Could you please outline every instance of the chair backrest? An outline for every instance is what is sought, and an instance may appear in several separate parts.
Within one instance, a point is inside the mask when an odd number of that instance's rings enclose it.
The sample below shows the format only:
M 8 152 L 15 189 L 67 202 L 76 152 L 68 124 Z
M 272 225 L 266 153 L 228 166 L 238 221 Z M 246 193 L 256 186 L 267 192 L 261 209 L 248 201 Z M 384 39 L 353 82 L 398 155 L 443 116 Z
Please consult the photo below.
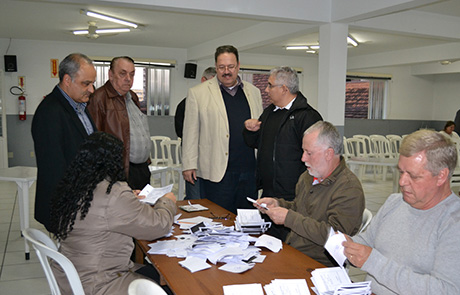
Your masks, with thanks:
M 358 134 L 357 135 L 353 135 L 353 138 L 358 138 L 362 139 L 365 143 L 365 145 L 363 149 L 363 153 L 365 153 L 367 157 L 372 157 L 374 156 L 372 152 L 372 146 L 370 138 L 368 135 L 364 135 Z
M 161 141 L 160 145 L 161 147 L 163 156 L 165 160 L 165 164 L 169 167 L 181 166 L 181 140 L 177 139 L 179 140 L 165 140 Z
M 353 137 L 354 138 L 347 138 L 347 147 L 351 157 L 368 157 L 368 155 L 365 141 L 361 138 L 357 138 Z
M 46 276 L 52 295 L 60 295 L 61 293 L 53 272 L 50 265 L 49 259 L 56 261 L 64 271 L 69 282 L 74 295 L 84 295 L 83 287 L 79 276 L 72 262 L 62 254 L 57 251 L 57 246 L 45 233 L 39 230 L 31 228 L 26 228 L 22 233 L 26 240 L 30 242 L 35 250 Z
M 170 137 L 164 136 L 151 136 L 152 146 L 151 155 L 151 159 L 152 165 L 166 165 L 166 161 L 163 154 L 161 147 L 161 141 L 166 140 L 170 140 Z
M 363 216 L 361 226 L 358 232 L 358 234 L 364 231 L 370 223 L 373 217 L 373 215 L 371 211 L 366 208 L 365 208 L 363 212 Z
M 349 159 L 354 156 L 353 149 L 353 147 L 352 146 L 348 144 L 347 139 L 344 135 L 343 138 L 343 155 L 345 159 Z
M 390 144 L 391 153 L 392 153 L 394 158 L 398 158 L 399 156 L 399 148 L 401 144 L 402 138 L 401 136 L 397 135 L 390 134 L 385 137 L 389 140 Z
M 153 282 L 149 280 L 145 279 L 137 279 L 133 281 L 129 284 L 128 291 L 128 295 L 167 295 L 167 294 L 160 286 Z
M 370 138 L 372 146 L 372 151 L 375 156 L 375 157 L 382 158 L 390 158 L 394 157 L 394 156 L 391 151 L 390 144 L 389 140 L 384 136 L 382 135 L 369 135 Z

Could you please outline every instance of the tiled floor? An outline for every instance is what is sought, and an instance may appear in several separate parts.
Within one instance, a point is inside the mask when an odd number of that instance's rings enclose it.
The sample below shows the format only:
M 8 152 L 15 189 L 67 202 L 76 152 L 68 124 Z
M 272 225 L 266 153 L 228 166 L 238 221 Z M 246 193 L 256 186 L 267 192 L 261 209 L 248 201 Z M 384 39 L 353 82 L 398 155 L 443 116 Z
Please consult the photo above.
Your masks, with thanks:
M 16 187 L 16 183 L 0 181 L 0 260 L 1 264 L 0 273 L 0 295 L 23 295 L 32 294 L 36 295 L 47 294 L 51 294 L 43 271 L 35 253 L 32 248 L 30 254 L 30 260 L 26 261 L 24 258 L 24 242 L 20 235 L 20 229 Z M 363 183 L 366 197 L 366 206 L 374 215 L 391 192 L 392 188 L 391 178 L 385 182 L 378 179 L 374 180 L 373 176 L 365 176 Z M 34 184 L 30 189 L 30 226 L 45 231 L 44 227 L 33 219 L 33 215 L 35 188 Z M 353 281 L 360 281 L 364 280 L 365 274 L 359 270 L 351 268 L 349 274 Z

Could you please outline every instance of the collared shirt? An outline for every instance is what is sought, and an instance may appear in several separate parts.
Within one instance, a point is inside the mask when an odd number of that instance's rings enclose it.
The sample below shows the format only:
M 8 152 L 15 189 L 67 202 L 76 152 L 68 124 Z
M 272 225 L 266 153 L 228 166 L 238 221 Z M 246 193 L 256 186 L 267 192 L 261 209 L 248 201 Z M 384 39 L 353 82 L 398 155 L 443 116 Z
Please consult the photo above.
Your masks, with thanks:
M 289 110 L 292 106 L 293 102 L 295 101 L 296 97 L 292 99 L 285 107 L 281 107 L 275 106 L 275 109 L 272 111 L 274 112 L 280 109 L 284 109 Z
M 131 93 L 129 91 L 125 97 L 127 110 L 129 119 L 130 141 L 129 158 L 131 163 L 137 164 L 144 163 L 147 161 L 150 155 L 151 142 L 148 122 L 147 120 L 147 116 L 141 112 L 141 111 L 132 99 Z
M 58 86 L 58 88 L 69 103 L 76 113 L 83 125 L 88 135 L 92 134 L 94 131 L 94 129 L 88 116 L 85 110 L 87 103 L 80 103 L 76 102 L 63 90 Z
M 217 80 L 221 88 L 222 89 L 226 91 L 226 92 L 232 96 L 235 96 L 238 89 L 238 86 L 241 86 L 242 90 L 244 86 L 241 79 L 238 75 L 237 77 L 237 81 L 236 85 L 235 85 L 231 87 L 227 87 L 223 85 L 222 84 L 217 78 Z

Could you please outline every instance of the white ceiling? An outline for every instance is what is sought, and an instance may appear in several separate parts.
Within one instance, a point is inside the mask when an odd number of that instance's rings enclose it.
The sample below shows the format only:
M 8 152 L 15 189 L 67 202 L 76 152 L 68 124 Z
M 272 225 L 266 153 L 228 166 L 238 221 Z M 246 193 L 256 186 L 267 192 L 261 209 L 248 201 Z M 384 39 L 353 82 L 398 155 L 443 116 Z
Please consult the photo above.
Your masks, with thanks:
M 319 26 L 332 21 L 349 23 L 349 32 L 361 43 L 358 47 L 347 50 L 350 59 L 392 52 L 397 56 L 400 51 L 437 46 L 437 51 L 442 51 L 442 46 L 460 44 L 460 0 L 392 0 L 390 4 L 382 4 L 380 0 L 288 0 L 280 1 L 258 0 L 235 0 L 226 2 L 207 0 L 196 1 L 182 0 L 141 0 L 59 1 L 55 0 L 45 1 L 0 0 L 0 38 L 47 40 L 117 44 L 126 44 L 187 49 L 191 59 L 198 59 L 209 57 L 213 52 L 202 53 L 204 48 L 214 48 L 225 43 L 235 45 L 242 52 L 257 54 L 271 54 L 289 56 L 309 56 L 303 51 L 286 51 L 284 46 L 318 42 Z M 91 18 L 79 13 L 81 8 L 114 16 L 142 24 L 144 28 L 131 32 L 90 40 L 82 36 L 71 35 L 71 30 L 86 29 Z M 448 55 L 446 49 L 446 54 L 436 54 L 432 58 L 424 57 L 420 62 L 438 61 L 444 59 L 460 59 L 460 50 L 450 50 Z M 106 21 L 96 20 L 98 28 L 111 28 L 120 26 Z

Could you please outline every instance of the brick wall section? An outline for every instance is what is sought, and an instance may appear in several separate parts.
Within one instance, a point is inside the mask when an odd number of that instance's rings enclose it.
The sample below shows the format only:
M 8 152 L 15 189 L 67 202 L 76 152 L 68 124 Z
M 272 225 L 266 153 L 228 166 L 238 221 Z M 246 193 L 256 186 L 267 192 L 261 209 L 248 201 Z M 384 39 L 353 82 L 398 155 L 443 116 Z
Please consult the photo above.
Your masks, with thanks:
M 369 82 L 352 81 L 346 83 L 346 91 L 345 114 L 345 118 L 361 118 L 368 119 L 369 95 Z
M 263 108 L 265 108 L 269 105 L 271 104 L 270 100 L 267 93 L 265 91 L 266 88 L 268 83 L 269 74 L 253 74 L 253 85 L 256 86 L 260 90 L 262 98 Z

